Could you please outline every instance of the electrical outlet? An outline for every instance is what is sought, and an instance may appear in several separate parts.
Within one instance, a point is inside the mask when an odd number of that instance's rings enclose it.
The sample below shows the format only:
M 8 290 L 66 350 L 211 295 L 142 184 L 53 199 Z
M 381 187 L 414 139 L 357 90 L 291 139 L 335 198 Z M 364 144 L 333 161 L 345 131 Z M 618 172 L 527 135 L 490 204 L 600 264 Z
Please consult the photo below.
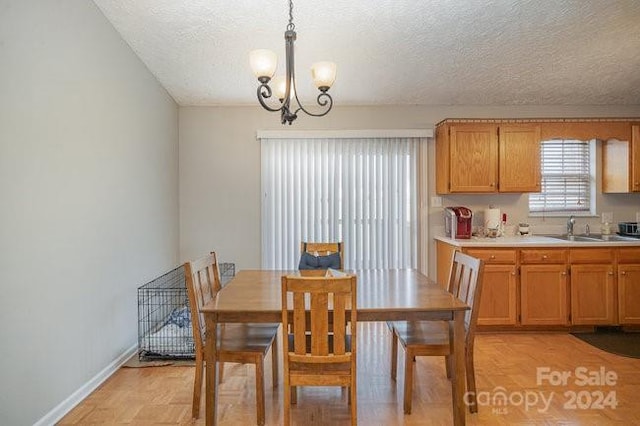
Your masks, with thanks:
M 601 223 L 613 223 L 613 213 L 611 212 L 603 212 L 601 216 Z
M 442 197 L 436 196 L 432 196 L 431 199 L 431 207 L 442 207 Z

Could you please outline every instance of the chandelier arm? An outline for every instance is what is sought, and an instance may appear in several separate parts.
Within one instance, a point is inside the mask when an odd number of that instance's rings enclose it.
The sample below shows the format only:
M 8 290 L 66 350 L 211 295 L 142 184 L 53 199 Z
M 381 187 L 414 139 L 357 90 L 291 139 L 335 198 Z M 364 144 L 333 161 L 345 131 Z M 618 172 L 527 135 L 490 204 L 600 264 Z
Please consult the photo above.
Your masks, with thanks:
M 318 105 L 323 107 L 328 105 L 327 109 L 323 112 L 315 113 L 309 111 L 305 109 L 297 97 L 297 92 L 295 97 L 298 105 L 298 109 L 296 110 L 296 114 L 301 110 L 308 115 L 316 117 L 321 117 L 326 115 L 332 109 L 333 103 L 332 97 L 326 92 L 321 92 L 316 99 Z
M 283 106 L 282 104 L 279 108 L 274 108 L 267 105 L 264 99 L 269 99 L 272 95 L 272 91 L 270 87 L 267 83 L 262 83 L 257 89 L 257 97 L 259 101 L 263 108 L 267 110 L 272 112 L 276 112 L 282 110 Z

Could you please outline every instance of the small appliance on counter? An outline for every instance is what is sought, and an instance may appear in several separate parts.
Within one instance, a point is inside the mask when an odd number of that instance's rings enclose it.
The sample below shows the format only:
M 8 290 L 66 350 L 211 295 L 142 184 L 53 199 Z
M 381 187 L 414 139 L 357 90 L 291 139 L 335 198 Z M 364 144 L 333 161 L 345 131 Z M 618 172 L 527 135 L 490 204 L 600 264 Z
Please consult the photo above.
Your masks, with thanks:
M 640 234 L 637 222 L 620 222 L 618 225 L 619 230 L 618 233 L 620 235 L 639 238 Z
M 459 206 L 457 207 L 446 207 L 444 211 L 445 215 L 445 233 L 447 237 L 458 239 L 470 239 L 472 234 L 472 220 L 473 214 L 471 210 L 465 207 Z

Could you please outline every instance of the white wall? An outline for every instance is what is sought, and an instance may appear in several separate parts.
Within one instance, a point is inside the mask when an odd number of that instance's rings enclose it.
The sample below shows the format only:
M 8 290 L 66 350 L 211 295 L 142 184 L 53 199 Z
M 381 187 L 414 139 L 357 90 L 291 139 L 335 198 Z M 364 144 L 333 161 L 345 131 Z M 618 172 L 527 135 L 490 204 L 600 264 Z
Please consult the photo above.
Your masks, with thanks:
M 43 417 L 137 342 L 137 286 L 174 267 L 178 259 L 178 113 L 177 106 L 92 2 L 76 0 L 4 0 L 0 7 L 0 425 L 31 425 Z
M 266 112 L 259 107 L 189 107 L 180 109 L 180 258 L 186 259 L 198 256 L 212 249 L 218 250 L 220 260 L 236 262 L 237 268 L 256 268 L 260 266 L 260 149 L 255 130 L 280 129 L 356 129 L 431 128 L 444 118 L 459 118 L 586 117 L 640 116 L 640 105 L 615 107 L 595 106 L 590 107 L 550 106 L 517 107 L 449 106 L 419 106 L 335 107 L 326 117 L 316 118 L 301 115 L 291 127 L 280 125 L 278 114 Z M 527 216 L 527 195 L 464 196 L 443 197 L 444 205 L 468 205 L 473 209 L 480 209 L 492 204 L 501 205 L 514 221 Z M 640 208 L 640 194 L 599 195 L 598 211 L 614 211 L 616 221 L 635 220 L 635 211 Z M 435 235 L 443 232 L 442 208 L 429 208 L 429 221 L 430 234 Z M 435 149 L 433 143 L 429 147 L 429 180 L 430 196 L 435 193 Z M 434 250 L 430 249 L 430 275 L 435 278 L 434 261 Z M 546 223 L 561 225 L 563 219 L 547 219 Z M 340 93 L 333 93 L 338 104 Z

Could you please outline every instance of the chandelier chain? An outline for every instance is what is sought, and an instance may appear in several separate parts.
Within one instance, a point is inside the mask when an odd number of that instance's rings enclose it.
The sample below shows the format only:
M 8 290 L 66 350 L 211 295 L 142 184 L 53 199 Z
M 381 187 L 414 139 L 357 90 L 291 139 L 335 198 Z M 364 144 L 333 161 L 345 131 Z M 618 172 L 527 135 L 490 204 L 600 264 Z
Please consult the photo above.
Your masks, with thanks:
M 292 0 L 289 0 L 289 22 L 287 26 L 287 30 L 292 31 L 295 29 L 295 26 L 293 22 L 293 4 Z

